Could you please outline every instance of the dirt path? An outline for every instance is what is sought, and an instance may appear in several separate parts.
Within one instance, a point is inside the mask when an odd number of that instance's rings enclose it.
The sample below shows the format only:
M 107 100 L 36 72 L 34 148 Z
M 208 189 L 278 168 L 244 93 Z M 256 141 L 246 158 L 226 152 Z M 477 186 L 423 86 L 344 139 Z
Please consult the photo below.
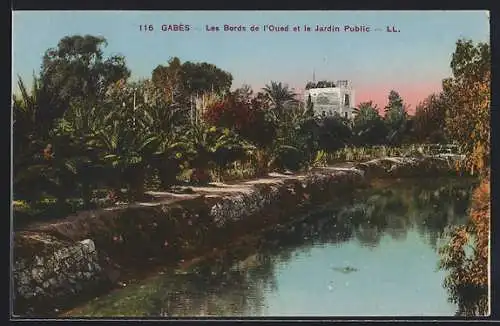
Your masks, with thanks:
M 209 197 L 222 197 L 234 194 L 251 192 L 254 186 L 260 184 L 278 184 L 287 179 L 300 179 L 305 177 L 307 173 L 352 168 L 356 164 L 352 162 L 344 162 L 326 167 L 314 168 L 308 172 L 294 174 L 270 173 L 265 177 L 243 180 L 236 180 L 228 182 L 213 182 L 206 186 L 185 186 L 179 187 L 180 191 L 189 191 L 189 193 L 184 193 L 165 191 L 148 191 L 147 194 L 153 198 L 148 201 L 131 203 L 93 210 L 87 211 L 79 211 L 66 217 L 54 219 L 47 221 L 35 221 L 21 227 L 15 231 L 33 231 L 43 229 L 48 225 L 56 225 L 61 223 L 65 223 L 80 216 L 102 211 L 117 210 L 129 207 L 146 206 L 169 205 L 184 200 L 197 198 L 202 196 Z

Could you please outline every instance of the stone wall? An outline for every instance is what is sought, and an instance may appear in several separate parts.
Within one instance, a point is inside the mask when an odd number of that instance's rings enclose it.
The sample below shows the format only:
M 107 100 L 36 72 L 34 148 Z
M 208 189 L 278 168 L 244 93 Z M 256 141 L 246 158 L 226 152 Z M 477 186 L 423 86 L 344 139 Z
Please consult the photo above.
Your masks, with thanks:
M 250 191 L 224 196 L 215 204 L 210 209 L 209 214 L 214 223 L 218 227 L 222 227 L 228 223 L 232 223 L 251 218 L 260 213 L 267 208 L 279 202 L 292 202 L 290 208 L 316 199 L 314 198 L 309 198 L 318 192 L 315 190 L 326 191 L 322 195 L 324 198 L 317 198 L 319 202 L 323 202 L 330 198 L 331 192 L 326 190 L 328 187 L 337 183 L 344 183 L 353 186 L 359 185 L 363 180 L 355 171 L 329 170 L 325 170 L 303 176 L 290 177 L 265 185 L 260 185 L 260 187 L 253 187 Z M 302 196 L 307 193 L 306 199 Z M 288 200 L 284 198 L 288 196 Z
M 25 241 L 30 241 L 31 245 L 40 246 L 40 251 L 35 255 L 23 255 L 22 250 L 14 252 L 15 263 L 12 269 L 12 278 L 15 288 L 13 296 L 17 308 L 29 312 L 32 306 L 47 307 L 66 298 L 76 296 L 85 289 L 93 288 L 103 280 L 98 255 L 93 240 L 87 239 L 74 243 L 62 241 L 50 235 L 25 233 L 21 235 Z M 52 304 L 47 304 L 49 299 Z
M 87 212 L 57 222 L 41 225 L 29 231 L 16 232 L 14 238 L 13 293 L 16 313 L 21 315 L 38 314 L 42 311 L 53 311 L 54 307 L 64 305 L 75 298 L 94 293 L 105 284 L 110 284 L 116 276 L 110 276 L 110 272 L 116 272 L 116 263 L 127 264 L 127 259 L 145 260 L 150 257 L 159 257 L 172 260 L 201 254 L 203 249 L 225 245 L 233 239 L 247 232 L 255 231 L 264 226 L 308 211 L 341 195 L 349 189 L 361 186 L 374 177 L 405 177 L 442 173 L 453 173 L 455 164 L 460 157 L 448 156 L 444 157 L 396 158 L 378 159 L 356 165 L 352 168 L 324 168 L 306 174 L 290 176 L 283 175 L 258 182 L 251 181 L 237 185 L 237 191 L 210 196 L 203 195 L 171 204 L 151 203 L 145 206 L 138 205 Z

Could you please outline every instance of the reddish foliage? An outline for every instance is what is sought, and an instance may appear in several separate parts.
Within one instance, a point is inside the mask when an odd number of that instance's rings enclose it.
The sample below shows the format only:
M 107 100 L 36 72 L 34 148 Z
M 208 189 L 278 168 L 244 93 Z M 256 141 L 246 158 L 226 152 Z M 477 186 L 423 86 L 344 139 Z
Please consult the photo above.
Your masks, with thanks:
M 476 236 L 476 255 L 471 274 L 472 282 L 481 285 L 488 285 L 488 267 L 489 245 L 490 221 L 490 206 L 491 202 L 490 197 L 490 182 L 489 178 L 485 178 L 480 185 L 475 191 L 473 195 L 473 199 L 470 217 L 472 223 L 470 231 Z
M 251 103 L 245 102 L 240 100 L 234 96 L 228 96 L 221 101 L 215 103 L 206 109 L 204 119 L 211 124 L 231 128 L 235 128 L 238 132 L 248 127 L 255 119 L 255 113 L 252 107 Z
M 450 271 L 445 282 L 447 287 L 451 292 L 452 300 L 459 304 L 459 313 L 465 315 L 485 315 L 488 309 L 488 280 L 490 221 L 491 216 L 490 205 L 490 181 L 488 175 L 475 190 L 472 199 L 472 206 L 470 212 L 470 219 L 468 224 L 457 228 L 452 232 L 450 244 L 440 250 L 443 255 L 441 266 Z M 473 251 L 472 255 L 467 255 L 465 249 L 472 239 L 473 245 Z
M 221 101 L 214 104 L 208 107 L 204 114 L 204 118 L 209 124 L 232 129 L 236 131 L 241 136 L 258 145 L 262 145 L 274 138 L 274 129 L 272 125 L 266 118 L 266 111 L 268 107 L 267 103 L 264 98 L 258 96 L 251 99 L 243 99 L 234 95 L 229 95 Z

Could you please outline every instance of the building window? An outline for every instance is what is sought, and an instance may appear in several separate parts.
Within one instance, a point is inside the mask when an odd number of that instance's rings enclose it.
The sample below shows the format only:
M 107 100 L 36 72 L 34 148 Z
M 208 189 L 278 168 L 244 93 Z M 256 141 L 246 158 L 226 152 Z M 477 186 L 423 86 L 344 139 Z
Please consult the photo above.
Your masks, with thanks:
M 345 94 L 344 99 L 344 105 L 348 107 L 349 105 L 350 107 L 350 105 L 349 101 L 350 103 L 349 95 L 347 94 Z

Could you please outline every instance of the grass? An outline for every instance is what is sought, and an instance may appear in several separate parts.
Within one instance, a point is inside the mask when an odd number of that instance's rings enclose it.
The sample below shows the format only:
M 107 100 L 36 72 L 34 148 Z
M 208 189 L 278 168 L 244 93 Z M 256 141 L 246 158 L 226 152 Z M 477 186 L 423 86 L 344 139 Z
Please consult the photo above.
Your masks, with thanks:
M 450 145 L 428 144 L 417 145 L 411 144 L 413 145 L 406 145 L 399 147 L 382 146 L 364 147 L 346 147 L 333 153 L 327 153 L 327 163 L 331 164 L 348 161 L 355 162 L 360 162 L 385 157 L 403 157 L 414 156 L 435 155 L 449 153 L 459 154 L 460 152 L 456 146 Z
M 14 200 L 12 205 L 15 223 L 14 227 L 17 228 L 23 226 L 32 221 L 45 221 L 64 217 L 85 209 L 83 198 L 67 198 L 64 203 L 58 203 L 55 197 L 44 195 L 40 200 L 30 203 L 24 200 Z M 93 198 L 94 197 L 91 208 L 106 207 L 112 206 L 114 204 L 106 199 L 108 192 L 109 191 L 105 189 L 94 190 Z

